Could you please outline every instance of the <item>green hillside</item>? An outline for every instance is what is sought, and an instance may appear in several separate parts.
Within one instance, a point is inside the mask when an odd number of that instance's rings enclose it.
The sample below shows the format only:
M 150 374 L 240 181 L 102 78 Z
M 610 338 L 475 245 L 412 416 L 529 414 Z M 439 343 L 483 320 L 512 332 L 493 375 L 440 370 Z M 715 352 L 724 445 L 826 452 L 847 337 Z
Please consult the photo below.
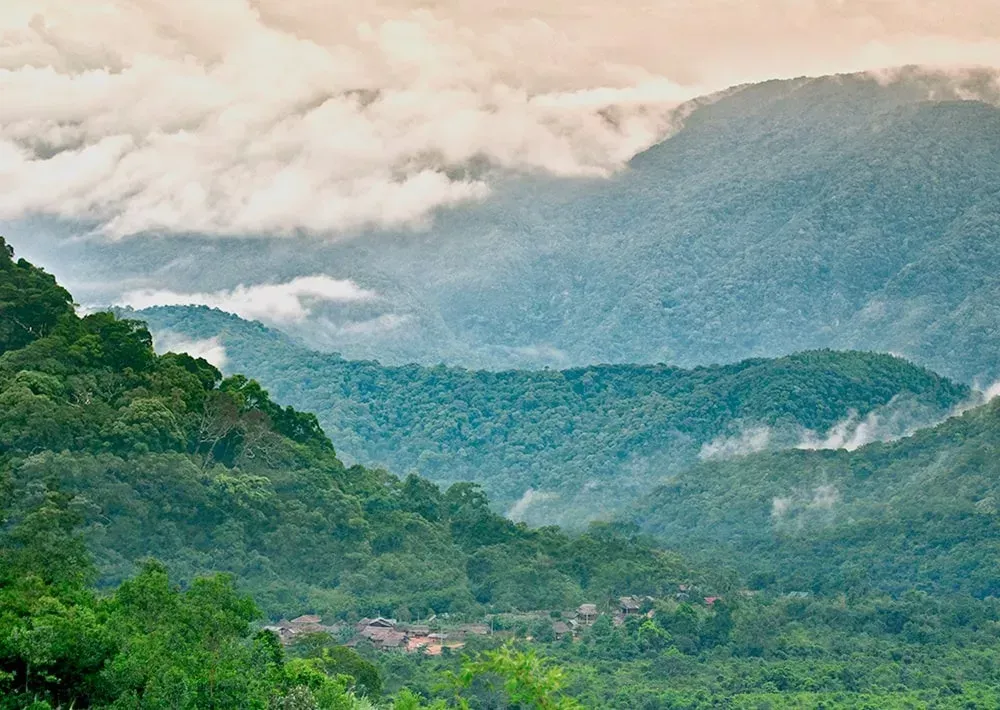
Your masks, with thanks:
M 665 366 L 598 366 L 560 371 L 475 371 L 450 367 L 383 366 L 373 361 L 353 361 L 310 351 L 277 332 L 214 310 L 182 307 L 152 309 L 133 315 L 148 322 L 154 332 L 191 339 L 217 338 L 227 354 L 229 370 L 250 372 L 281 400 L 315 413 L 349 461 L 383 465 L 397 472 L 414 471 L 441 484 L 464 480 L 479 482 L 499 505 L 527 521 L 578 525 L 589 517 L 609 515 L 697 460 L 704 447 L 753 427 L 768 426 L 775 445 L 795 443 L 807 430 L 820 435 L 850 417 L 891 410 L 892 425 L 881 434 L 900 433 L 909 426 L 936 421 L 970 394 L 968 389 L 895 357 L 868 353 L 808 352 L 772 360 L 751 360 L 732 365 L 683 369 Z
M 553 529 L 530 531 L 490 512 L 486 496 L 473 484 L 456 484 L 443 491 L 416 475 L 400 479 L 388 473 L 342 464 L 314 416 L 277 405 L 256 382 L 237 375 L 224 379 L 209 363 L 183 355 L 156 356 L 144 325 L 103 313 L 76 317 L 67 292 L 25 261 L 13 262 L 6 244 L 0 243 L 0 317 L 7 327 L 0 334 L 0 490 L 7 520 L 17 522 L 57 494 L 82 519 L 81 528 L 104 584 L 114 584 L 134 573 L 140 560 L 156 555 L 181 581 L 216 570 L 234 573 L 269 613 L 296 615 L 307 609 L 329 614 L 377 613 L 420 616 L 446 612 L 475 615 L 488 608 L 571 606 L 593 596 L 604 598 L 617 592 L 663 590 L 688 574 L 679 560 L 606 527 L 573 539 Z
M 144 324 L 104 313 L 77 316 L 65 289 L 0 246 L 0 709 L 96 708 L 107 710 L 490 710 L 850 708 L 965 710 L 996 707 L 1000 682 L 1000 604 L 966 595 L 965 576 L 988 594 L 991 528 L 997 409 L 984 408 L 899 444 L 865 448 L 855 454 L 805 452 L 750 458 L 746 476 L 704 482 L 675 530 L 654 529 L 706 563 L 699 569 L 658 548 L 628 525 L 596 525 L 580 536 L 516 525 L 490 511 L 487 499 L 474 484 L 458 483 L 442 491 L 424 479 L 342 465 L 315 417 L 278 404 L 252 379 L 222 375 L 206 361 L 181 354 L 156 355 Z M 812 353 L 779 362 L 784 379 L 755 377 L 775 362 L 676 374 L 675 391 L 697 393 L 704 382 L 726 382 L 734 396 L 805 416 L 828 416 L 817 382 L 839 397 L 874 391 L 891 398 L 892 389 L 863 379 L 872 372 L 926 385 L 921 393 L 942 404 L 965 390 L 890 357 Z M 317 611 L 329 621 L 379 613 L 405 618 L 481 619 L 489 611 L 498 634 L 469 640 L 462 654 L 422 655 L 346 648 L 336 636 L 311 636 L 285 649 L 260 623 L 267 617 Z M 840 562 L 821 549 L 856 550 L 855 532 L 833 516 L 830 527 L 813 526 L 812 513 L 834 512 L 848 481 L 872 487 L 868 492 L 914 512 L 902 537 L 874 538 L 854 559 L 855 570 L 902 550 L 891 596 L 862 577 L 825 582 Z M 811 496 L 803 502 L 786 493 L 783 514 L 802 546 L 741 545 L 735 534 L 720 535 L 719 520 L 746 521 L 768 494 L 799 485 Z M 770 484 L 760 460 L 843 461 L 838 478 L 789 467 Z M 596 368 L 623 398 L 665 377 L 656 367 L 642 379 L 622 368 Z M 564 612 L 584 600 L 597 602 L 600 617 L 568 636 L 555 625 Z M 857 530 L 895 530 L 890 508 L 856 505 L 871 521 Z M 638 594 L 650 613 L 612 620 L 621 594 Z M 908 564 L 939 573 L 939 586 L 903 574 Z M 809 595 L 783 593 L 803 574 L 816 580 Z M 756 594 L 728 566 L 756 574 Z M 788 407 L 801 395 L 804 410 Z
M 910 588 L 942 593 L 966 592 L 982 597 L 1000 595 L 1000 571 L 995 563 L 1000 555 L 1000 402 L 994 402 L 903 440 L 888 444 L 874 444 L 855 451 L 783 451 L 705 463 L 682 472 L 643 501 L 634 516 L 639 525 L 675 546 L 735 566 L 761 584 L 796 591 L 829 593 L 878 589 L 897 593 Z

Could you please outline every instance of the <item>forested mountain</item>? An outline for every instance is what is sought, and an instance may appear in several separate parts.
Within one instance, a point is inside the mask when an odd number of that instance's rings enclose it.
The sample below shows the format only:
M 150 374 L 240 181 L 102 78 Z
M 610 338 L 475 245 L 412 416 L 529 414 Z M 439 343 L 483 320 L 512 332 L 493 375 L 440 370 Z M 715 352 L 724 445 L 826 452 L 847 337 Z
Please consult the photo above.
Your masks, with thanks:
M 897 442 L 873 444 L 854 451 L 786 451 L 761 453 L 727 461 L 710 461 L 686 470 L 646 498 L 633 518 L 644 528 L 682 549 L 695 551 L 722 564 L 733 564 L 764 586 L 777 585 L 787 591 L 859 593 L 872 588 L 898 593 L 909 588 L 941 593 L 967 592 L 981 597 L 1000 595 L 1000 573 L 995 562 L 1000 552 L 1000 400 Z
M 238 375 L 224 379 L 208 362 L 182 354 L 155 355 L 145 325 L 104 313 L 76 316 L 67 291 L 25 261 L 14 262 L 6 244 L 0 246 L 0 429 L 0 491 L 7 525 L 26 519 L 56 496 L 81 520 L 81 529 L 104 584 L 116 583 L 135 572 L 140 561 L 155 554 L 182 581 L 210 571 L 234 572 L 270 614 L 295 614 L 309 608 L 328 614 L 377 613 L 419 616 L 445 612 L 475 614 L 487 608 L 566 606 L 632 589 L 653 593 L 690 574 L 675 556 L 655 551 L 608 526 L 574 539 L 552 529 L 531 531 L 490 512 L 486 496 L 474 484 L 458 483 L 443 491 L 416 475 L 401 480 L 388 473 L 341 464 L 315 416 L 277 405 L 256 382 Z
M 476 371 L 450 367 L 384 366 L 372 361 L 350 361 L 305 349 L 279 333 L 213 309 L 176 307 L 152 309 L 136 314 L 167 340 L 212 340 L 224 349 L 230 370 L 250 372 L 282 400 L 316 413 L 347 459 L 403 472 L 412 470 L 437 482 L 476 481 L 511 514 L 529 521 L 579 525 L 591 516 L 608 515 L 702 457 L 735 446 L 746 433 L 767 426 L 768 438 L 747 445 L 791 447 L 808 435 L 822 440 L 835 425 L 856 426 L 870 417 L 869 428 L 857 435 L 871 437 L 898 435 L 919 424 L 933 422 L 970 396 L 968 389 L 895 357 L 864 353 L 808 352 L 774 360 L 748 360 L 738 364 L 685 370 L 667 366 L 596 366 L 560 371 Z
M 140 236 L 112 244 L 70 239 L 73 227 L 27 223 L 31 251 L 79 286 L 78 297 L 104 305 L 135 289 L 204 294 L 320 273 L 351 280 L 378 297 L 360 301 L 310 304 L 311 317 L 283 325 L 314 344 L 353 359 L 376 358 L 385 363 L 443 362 L 471 367 L 566 367 L 603 362 L 665 363 L 687 367 L 822 348 L 891 351 L 964 382 L 1000 377 L 1000 317 L 993 306 L 1000 296 L 1000 109 L 993 75 L 935 75 L 912 69 L 891 77 L 860 75 L 778 81 L 740 87 L 685 107 L 682 130 L 633 159 L 628 169 L 611 179 L 576 180 L 510 175 L 486 201 L 441 212 L 425 232 L 347 234 L 330 241 L 293 237 L 242 239 Z
M 209 362 L 183 354 L 155 355 L 145 324 L 106 313 L 77 316 L 65 289 L 0 244 L 0 690 L 3 710 L 66 708 L 232 710 L 417 710 L 709 708 L 988 708 L 998 704 L 1000 604 L 946 591 L 990 593 L 996 407 L 981 409 L 906 442 L 843 453 L 778 454 L 693 470 L 706 474 L 748 461 L 748 472 L 726 498 L 726 482 L 710 482 L 685 504 L 696 512 L 671 529 L 643 521 L 707 563 L 701 570 L 658 548 L 627 524 L 594 526 L 583 536 L 516 525 L 490 511 L 486 497 L 473 484 L 457 483 L 443 492 L 424 479 L 342 465 L 315 417 L 278 404 L 252 379 L 222 376 Z M 966 394 L 964 389 L 890 357 L 811 353 L 775 363 L 757 362 L 685 373 L 655 368 L 597 368 L 594 375 L 625 398 L 634 377 L 642 387 L 676 376 L 693 394 L 708 383 L 728 382 L 730 397 L 752 401 L 778 417 L 799 394 L 813 417 L 833 416 L 821 397 L 893 396 L 894 387 L 918 384 L 917 397 L 940 406 Z M 427 656 L 345 648 L 335 636 L 310 636 L 286 649 L 265 629 L 258 603 L 271 615 L 316 611 L 331 619 L 381 612 L 407 618 L 435 612 L 472 620 L 491 610 L 498 633 L 467 644 L 464 655 Z M 763 461 L 845 461 L 816 487 L 818 471 L 788 468 L 784 486 L 801 485 L 808 500 L 786 494 L 777 508 L 798 533 L 799 549 L 720 536 L 712 497 L 739 517 L 772 491 Z M 873 539 L 853 563 L 828 553 L 857 549 L 856 533 L 835 518 L 847 480 L 914 512 L 897 527 L 891 509 L 854 504 Z M 915 584 L 934 593 L 884 594 L 855 571 L 901 551 L 894 588 Z M 600 617 L 569 635 L 555 632 L 563 611 L 585 599 L 598 602 Z M 611 620 L 621 594 L 648 594 L 649 613 Z M 726 569 L 729 563 L 756 574 L 753 591 Z M 816 596 L 780 594 L 805 576 Z M 889 525 L 891 553 L 879 550 L 878 525 Z M 431 367 L 427 378 L 480 375 Z M 814 565 L 796 555 L 810 545 L 821 549 Z M 663 490 L 650 508 L 671 515 Z M 812 525 L 826 510 L 834 517 L 830 527 Z M 517 373 L 499 373 L 486 380 L 492 387 Z M 288 340 L 253 325 L 263 340 Z M 923 492 L 940 502 L 916 509 Z M 760 372 L 771 372 L 773 386 L 761 388 Z M 558 659 L 559 668 L 539 658 L 538 650 Z

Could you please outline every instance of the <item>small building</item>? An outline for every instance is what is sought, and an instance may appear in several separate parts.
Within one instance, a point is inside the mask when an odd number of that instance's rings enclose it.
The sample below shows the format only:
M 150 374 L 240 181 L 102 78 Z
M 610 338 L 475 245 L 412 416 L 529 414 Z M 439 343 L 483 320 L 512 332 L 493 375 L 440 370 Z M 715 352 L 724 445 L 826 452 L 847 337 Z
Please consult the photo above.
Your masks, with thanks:
M 282 645 L 288 645 L 293 642 L 297 633 L 291 626 L 290 622 L 283 620 L 276 624 L 263 626 L 262 629 L 273 633 L 278 637 L 279 641 Z
M 394 619 L 389 619 L 382 617 L 378 617 L 374 618 L 362 618 L 355 626 L 356 631 L 360 632 L 367 628 L 378 628 L 391 629 L 397 627 L 397 621 Z
M 589 625 L 596 621 L 598 614 L 597 605 L 592 603 L 586 603 L 579 606 L 577 610 L 577 618 L 580 623 Z
M 633 596 L 624 596 L 619 599 L 620 612 L 625 616 L 637 614 L 641 611 L 642 605 L 642 600 Z
M 398 651 L 407 649 L 408 637 L 405 632 L 395 631 L 390 630 L 377 640 L 372 639 L 378 649 L 386 651 Z
M 704 602 L 706 606 L 711 607 L 717 602 L 721 600 L 721 597 L 714 596 L 704 597 Z
M 561 638 L 572 634 L 572 629 L 566 622 L 560 621 L 555 621 L 552 626 L 553 633 L 558 637 Z
M 314 615 L 302 615 L 290 621 L 283 619 L 274 624 L 265 625 L 261 628 L 277 635 L 282 644 L 289 645 L 300 637 L 308 634 L 323 633 L 333 635 L 341 633 L 345 627 L 342 622 L 336 622 L 331 626 L 323 625 L 321 617 Z
M 378 650 L 396 650 L 405 649 L 409 640 L 408 633 L 390 628 L 369 625 L 359 632 L 357 639 L 368 639 Z
M 386 628 L 373 626 L 367 626 L 360 631 L 359 635 L 373 641 L 373 642 L 380 641 L 392 633 L 399 633 L 390 628 Z
M 398 622 L 394 619 L 390 619 L 382 617 L 377 617 L 377 618 L 370 620 L 367 625 L 372 627 L 387 628 L 395 628 Z

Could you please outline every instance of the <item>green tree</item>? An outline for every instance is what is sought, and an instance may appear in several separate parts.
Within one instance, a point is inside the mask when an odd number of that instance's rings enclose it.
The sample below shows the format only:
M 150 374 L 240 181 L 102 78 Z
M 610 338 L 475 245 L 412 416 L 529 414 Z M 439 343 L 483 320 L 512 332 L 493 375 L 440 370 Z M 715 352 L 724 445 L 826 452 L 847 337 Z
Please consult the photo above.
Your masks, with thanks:
M 69 293 L 58 285 L 53 277 L 22 259 L 15 262 L 13 248 L 0 236 L 0 353 L 20 348 L 51 333 L 63 318 L 73 314 L 72 298 Z

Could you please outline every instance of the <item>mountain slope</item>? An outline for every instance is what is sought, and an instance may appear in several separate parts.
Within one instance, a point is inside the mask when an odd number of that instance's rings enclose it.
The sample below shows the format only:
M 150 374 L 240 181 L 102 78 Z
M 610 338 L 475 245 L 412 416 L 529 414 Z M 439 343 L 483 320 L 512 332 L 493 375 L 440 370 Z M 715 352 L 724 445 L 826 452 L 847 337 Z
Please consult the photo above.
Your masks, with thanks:
M 318 273 L 351 279 L 380 296 L 363 302 L 312 304 L 312 318 L 283 325 L 314 344 L 354 359 L 491 367 L 573 366 L 604 362 L 662 362 L 685 367 L 822 348 L 889 351 L 963 381 L 1000 376 L 1000 315 L 991 306 L 1000 294 L 1000 111 L 993 76 L 934 76 L 913 69 L 890 79 L 863 75 L 777 81 L 734 89 L 690 107 L 681 131 L 635 158 L 627 170 L 609 180 L 565 180 L 538 176 L 496 177 L 497 189 L 487 201 L 440 213 L 428 231 L 348 235 L 329 242 L 303 238 L 245 239 L 140 237 L 123 242 L 68 241 L 43 225 L 32 225 L 33 249 L 80 282 L 87 300 L 108 303 L 126 287 L 209 293 L 241 284 L 270 283 Z
M 648 497 L 631 516 L 642 528 L 684 549 L 696 550 L 722 564 L 735 563 L 761 583 L 776 581 L 787 590 L 860 593 L 872 587 L 894 592 L 914 588 L 937 592 L 968 592 L 985 597 L 1000 594 L 1000 577 L 995 562 L 1000 552 L 1000 402 L 996 401 L 895 443 L 871 445 L 854 451 L 780 451 L 706 463 L 686 470 Z
M 562 608 L 615 594 L 664 592 L 693 573 L 674 555 L 654 550 L 628 532 L 606 526 L 573 539 L 552 528 L 534 532 L 492 513 L 479 487 L 461 482 L 443 491 L 415 475 L 401 480 L 385 472 L 342 465 L 314 416 L 277 405 L 256 382 L 237 375 L 226 379 L 206 361 L 181 354 L 156 355 L 144 324 L 103 313 L 77 317 L 67 294 L 49 277 L 23 261 L 15 263 L 0 237 L 0 274 L 17 273 L 38 289 L 4 290 L 0 320 L 16 316 L 28 337 L 0 343 L 0 531 L 15 529 L 61 502 L 60 520 L 75 519 L 98 565 L 103 585 L 115 583 L 134 573 L 143 560 L 155 554 L 181 582 L 209 572 L 233 572 L 271 615 L 295 615 L 309 608 L 332 615 L 374 613 L 424 616 L 433 613 L 479 614 L 487 608 Z
M 773 444 L 795 444 L 807 430 L 821 434 L 851 417 L 886 414 L 895 430 L 870 434 L 901 433 L 909 426 L 938 419 L 970 394 L 966 388 L 891 356 L 860 353 L 810 352 L 774 360 L 750 360 L 738 364 L 686 370 L 664 366 L 598 366 L 561 371 L 472 371 L 458 368 L 409 366 L 392 367 L 313 352 L 262 326 L 205 308 L 156 308 L 137 314 L 165 337 L 215 341 L 225 349 L 230 368 L 251 372 L 281 399 L 316 413 L 349 460 L 383 465 L 398 471 L 414 470 L 438 482 L 477 481 L 515 516 L 538 522 L 580 523 L 588 518 L 613 512 L 718 446 L 752 428 L 765 426 L 774 432 Z

